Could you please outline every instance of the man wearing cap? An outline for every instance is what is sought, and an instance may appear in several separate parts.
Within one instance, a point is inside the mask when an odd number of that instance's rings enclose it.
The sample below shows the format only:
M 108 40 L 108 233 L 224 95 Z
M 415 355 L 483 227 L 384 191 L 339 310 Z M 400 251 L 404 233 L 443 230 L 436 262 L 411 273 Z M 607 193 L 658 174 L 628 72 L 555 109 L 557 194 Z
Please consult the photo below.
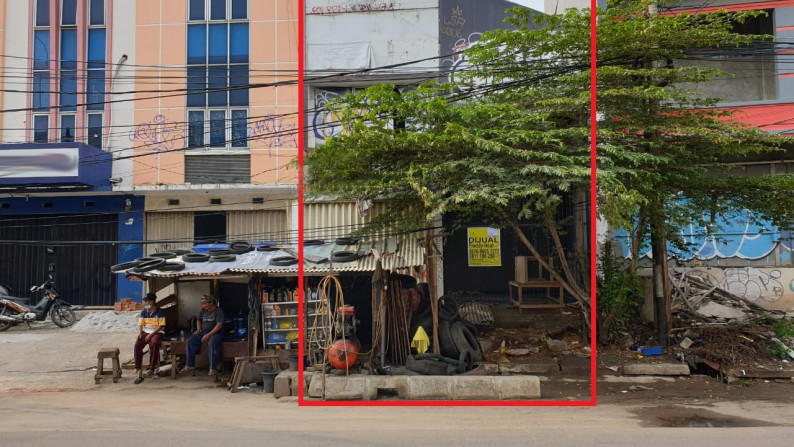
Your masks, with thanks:
M 223 335 L 221 332 L 223 326 L 224 316 L 223 310 L 215 305 L 215 299 L 208 295 L 203 295 L 201 299 L 202 310 L 199 315 L 196 324 L 196 332 L 187 340 L 186 357 L 186 365 L 180 372 L 192 371 L 195 367 L 195 356 L 201 349 L 203 343 L 209 343 L 209 375 L 215 375 L 217 365 L 220 360 L 220 345 Z
M 138 377 L 134 381 L 135 384 L 139 384 L 144 380 L 141 372 L 144 346 L 149 345 L 150 358 L 148 371 L 146 372 L 147 376 L 153 376 L 155 367 L 159 356 L 159 352 L 163 336 L 162 332 L 165 326 L 165 314 L 163 310 L 156 307 L 156 295 L 153 293 L 148 293 L 143 300 L 144 308 L 139 315 L 138 326 L 139 332 L 134 347 L 134 351 L 135 373 Z

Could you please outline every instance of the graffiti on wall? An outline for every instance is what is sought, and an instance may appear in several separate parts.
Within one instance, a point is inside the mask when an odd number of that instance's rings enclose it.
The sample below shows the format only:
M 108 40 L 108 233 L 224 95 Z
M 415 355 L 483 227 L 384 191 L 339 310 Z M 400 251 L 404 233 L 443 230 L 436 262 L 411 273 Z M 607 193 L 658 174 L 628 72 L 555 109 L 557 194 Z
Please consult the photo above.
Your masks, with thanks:
M 440 33 L 455 38 L 462 38 L 463 28 L 466 22 L 465 18 L 463 18 L 463 11 L 458 4 L 451 12 L 449 15 L 442 17 Z
M 156 115 L 152 120 L 138 124 L 130 131 L 129 138 L 137 144 L 154 152 L 169 151 L 182 148 L 187 146 L 188 129 L 184 122 L 168 121 L 164 115 Z M 275 115 L 267 115 L 255 121 L 250 122 L 245 129 L 248 135 L 243 135 L 227 120 L 226 128 L 231 125 L 233 133 L 232 138 L 237 141 L 245 137 L 249 142 L 257 140 L 267 147 L 272 148 L 297 148 L 297 126 L 296 119 L 285 119 Z
M 313 134 L 315 141 L 315 145 L 322 144 L 329 138 L 342 134 L 349 129 L 345 129 L 341 122 L 341 116 L 339 111 L 329 104 L 334 100 L 340 98 L 350 93 L 356 93 L 362 89 L 357 88 L 326 88 L 322 89 L 318 88 L 314 88 L 314 103 L 315 111 L 313 115 L 311 125 Z M 403 86 L 398 88 L 398 92 L 403 93 L 409 91 L 415 88 L 414 86 Z M 414 120 L 408 118 L 405 123 L 406 129 L 410 129 Z M 363 116 L 364 110 L 357 111 L 357 116 Z M 393 122 L 385 127 L 388 128 L 393 128 Z M 371 124 L 368 120 L 367 125 Z
M 773 268 L 772 269 L 749 267 L 720 269 L 712 268 L 696 268 L 688 271 L 686 275 L 698 277 L 711 284 L 715 284 L 719 287 L 735 295 L 762 306 L 780 301 L 784 294 L 784 279 L 781 270 Z M 790 289 L 794 292 L 794 278 L 788 281 Z
M 382 2 L 380 3 L 361 3 L 345 5 L 333 5 L 312 7 L 311 14 L 318 15 L 340 14 L 351 13 L 373 12 L 384 11 L 394 11 L 396 6 L 394 3 L 388 3 Z
M 172 121 L 168 121 L 165 116 L 158 114 L 150 121 L 137 124 L 130 132 L 129 136 L 131 141 L 138 141 L 140 145 L 149 149 L 155 152 L 165 151 L 169 151 L 182 146 L 185 138 L 185 127 L 183 123 Z
M 286 120 L 277 116 L 272 115 L 268 115 L 248 126 L 248 137 L 249 141 L 258 140 L 262 141 L 265 146 L 270 147 L 283 148 L 281 147 L 297 148 L 297 125 L 294 120 Z
M 683 260 L 689 260 L 693 259 L 704 260 L 734 258 L 752 260 L 764 258 L 773 252 L 777 246 L 781 246 L 791 251 L 794 244 L 791 232 L 787 231 L 781 231 L 769 221 L 753 221 L 751 211 L 745 210 L 737 215 L 719 217 L 716 223 L 719 233 L 712 235 L 708 233 L 705 227 L 692 223 L 682 228 L 679 234 L 679 240 L 685 244 L 683 248 L 668 241 L 668 253 L 671 257 Z M 630 257 L 631 247 L 628 233 L 624 230 L 618 230 L 615 236 L 616 241 L 621 243 L 624 257 Z M 641 256 L 651 257 L 651 251 L 649 242 L 644 240 L 641 250 Z

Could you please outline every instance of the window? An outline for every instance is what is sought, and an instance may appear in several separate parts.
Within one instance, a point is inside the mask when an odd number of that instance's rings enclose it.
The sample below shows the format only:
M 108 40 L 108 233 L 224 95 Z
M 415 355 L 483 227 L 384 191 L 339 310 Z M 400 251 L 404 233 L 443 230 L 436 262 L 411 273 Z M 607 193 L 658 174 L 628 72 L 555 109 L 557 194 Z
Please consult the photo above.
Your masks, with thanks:
M 35 115 L 34 118 L 34 142 L 39 143 L 44 143 L 48 142 L 48 138 L 49 124 L 48 126 L 49 117 L 46 115 Z
M 60 138 L 60 142 L 75 142 L 75 115 L 71 114 L 72 115 L 61 115 Z
M 35 8 L 35 19 L 33 61 L 33 137 L 33 141 L 47 141 L 48 125 L 59 126 L 58 142 L 75 142 L 77 121 L 81 123 L 81 137 L 87 143 L 101 148 L 104 121 L 102 112 L 105 108 L 106 56 L 106 0 L 80 0 L 85 7 L 85 20 L 78 29 L 78 0 L 34 0 Z M 58 107 L 59 115 L 55 123 L 50 123 L 44 115 L 53 107 Z M 49 11 L 50 1 L 55 1 L 60 11 L 59 20 L 55 17 L 51 22 Z M 85 36 L 85 48 L 78 49 L 78 35 Z M 59 45 L 50 49 L 50 39 L 54 32 Z M 57 94 L 53 95 L 50 80 L 57 79 Z M 50 60 L 55 60 L 57 64 L 54 73 L 50 73 Z M 84 91 L 86 96 L 78 96 L 78 91 Z
M 88 114 L 87 144 L 101 149 L 102 145 L 102 137 L 103 125 L 102 121 L 103 115 L 100 113 L 93 114 Z
M 49 138 L 49 119 L 47 115 L 50 105 L 50 73 L 49 66 L 52 55 L 50 47 L 49 14 L 49 0 L 35 0 L 35 25 L 33 35 L 33 41 L 32 105 L 34 110 L 33 121 L 33 142 L 47 142 Z
M 188 147 L 235 148 L 244 148 L 248 146 L 246 139 L 249 98 L 249 41 L 248 0 L 189 0 L 187 39 L 187 88 L 186 105 L 189 109 L 188 114 Z

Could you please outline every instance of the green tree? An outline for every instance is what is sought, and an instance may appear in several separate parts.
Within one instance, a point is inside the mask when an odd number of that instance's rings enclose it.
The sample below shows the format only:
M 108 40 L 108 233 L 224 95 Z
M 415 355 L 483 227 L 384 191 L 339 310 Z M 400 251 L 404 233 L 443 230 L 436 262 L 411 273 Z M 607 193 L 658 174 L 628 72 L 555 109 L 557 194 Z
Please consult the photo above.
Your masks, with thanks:
M 569 263 L 560 235 L 559 208 L 566 195 L 587 196 L 591 178 L 589 136 L 590 84 L 589 75 L 590 41 L 589 14 L 573 11 L 557 16 L 532 16 L 527 8 L 512 9 L 515 29 L 484 32 L 479 43 L 465 52 L 471 66 L 447 83 L 426 82 L 412 91 L 397 93 L 392 85 L 373 86 L 334 105 L 347 132 L 330 140 L 307 155 L 307 192 L 311 195 L 332 195 L 343 199 L 388 198 L 391 211 L 381 219 L 385 222 L 397 220 L 408 226 L 425 225 L 446 212 L 463 217 L 485 218 L 491 225 L 512 229 L 535 257 L 542 257 L 534 242 L 527 237 L 518 224 L 525 219 L 542 223 L 555 248 L 558 270 L 552 273 L 570 295 L 582 304 L 583 313 L 589 313 L 589 281 L 585 280 L 589 262 Z M 590 254 L 579 253 L 587 261 Z
M 654 264 L 654 294 L 661 341 L 665 341 L 669 327 L 670 299 L 667 265 L 666 242 L 676 243 L 675 235 L 683 226 L 695 222 L 712 232 L 717 230 L 714 217 L 719 214 L 729 215 L 741 209 L 750 209 L 757 218 L 767 218 L 780 225 L 788 225 L 792 216 L 794 177 L 787 175 L 750 177 L 734 166 L 749 157 L 769 156 L 779 152 L 786 140 L 732 120 L 731 113 L 715 107 L 720 99 L 699 94 L 698 87 L 725 74 L 716 69 L 680 63 L 691 55 L 728 54 L 731 49 L 748 48 L 760 41 L 769 40 L 770 36 L 742 35 L 733 32 L 734 26 L 762 12 L 678 14 L 673 11 L 657 14 L 655 8 L 676 2 L 650 0 L 610 1 L 611 8 L 599 12 L 597 91 L 598 110 L 605 117 L 598 125 L 598 206 L 601 216 L 614 226 L 632 229 L 635 246 L 646 234 L 652 241 Z

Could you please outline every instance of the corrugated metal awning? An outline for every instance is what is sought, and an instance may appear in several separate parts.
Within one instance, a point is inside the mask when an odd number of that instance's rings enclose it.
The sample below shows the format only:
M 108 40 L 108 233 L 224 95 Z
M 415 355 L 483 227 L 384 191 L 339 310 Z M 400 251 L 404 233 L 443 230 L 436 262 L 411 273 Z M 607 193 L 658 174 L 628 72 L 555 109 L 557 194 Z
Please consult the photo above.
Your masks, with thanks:
M 374 272 L 379 258 L 384 269 L 390 270 L 422 266 L 424 262 L 424 249 L 415 236 L 403 236 L 374 241 L 362 241 L 355 245 L 346 246 L 329 243 L 304 247 L 304 273 L 308 275 L 341 272 Z M 271 261 L 276 258 L 290 256 L 297 256 L 297 244 L 280 245 L 278 250 L 265 252 L 255 251 L 237 255 L 235 262 L 213 262 L 185 263 L 185 269 L 174 272 L 155 270 L 143 273 L 132 273 L 128 270 L 119 272 L 131 276 L 143 278 L 150 277 L 166 277 L 170 278 L 191 277 L 211 277 L 231 273 L 264 274 L 281 275 L 298 273 L 298 263 L 285 266 L 273 265 Z M 331 262 L 332 254 L 341 251 L 355 251 L 360 257 L 352 262 Z

